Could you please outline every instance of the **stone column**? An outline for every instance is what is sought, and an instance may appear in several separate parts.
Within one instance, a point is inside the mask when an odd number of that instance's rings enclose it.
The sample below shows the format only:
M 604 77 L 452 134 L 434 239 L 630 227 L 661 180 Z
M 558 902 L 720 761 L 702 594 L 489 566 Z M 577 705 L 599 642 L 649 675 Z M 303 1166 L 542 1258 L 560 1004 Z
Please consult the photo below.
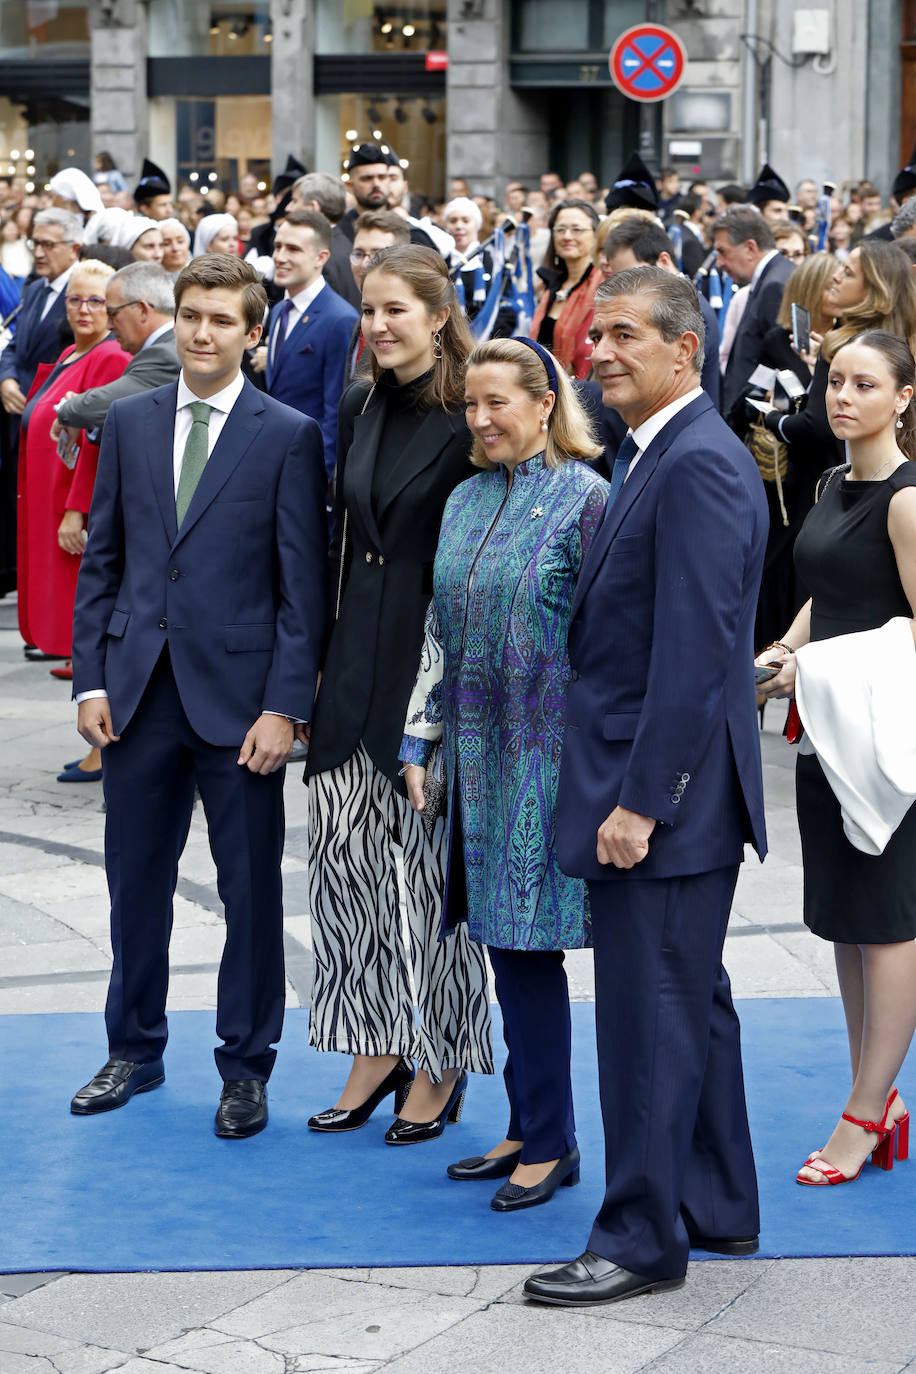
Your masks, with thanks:
M 90 15 L 91 90 L 91 141 L 93 153 L 108 150 L 128 183 L 132 184 L 148 151 L 148 108 L 146 74 L 147 45 L 147 12 L 143 0 L 93 0 Z
M 448 0 L 447 139 L 447 177 L 466 177 L 474 193 L 500 197 L 509 178 L 535 176 L 548 165 L 548 138 L 545 120 L 538 115 L 534 102 L 519 97 L 509 85 L 509 5 L 497 0 Z
M 315 101 L 313 85 L 313 68 L 315 41 L 313 0 L 270 0 L 273 40 L 271 46 L 272 135 L 272 164 L 275 175 L 284 166 L 289 152 L 299 158 L 311 170 L 315 170 Z

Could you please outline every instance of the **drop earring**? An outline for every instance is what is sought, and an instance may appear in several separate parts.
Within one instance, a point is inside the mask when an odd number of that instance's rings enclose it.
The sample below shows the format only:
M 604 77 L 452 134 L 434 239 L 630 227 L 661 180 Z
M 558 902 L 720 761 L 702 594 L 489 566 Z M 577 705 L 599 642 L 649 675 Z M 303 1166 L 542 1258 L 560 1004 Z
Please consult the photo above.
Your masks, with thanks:
M 899 430 L 903 428 L 903 419 L 898 412 L 898 417 L 896 421 L 896 425 L 895 427 Z
M 433 336 L 433 343 L 432 348 L 433 358 L 437 360 L 442 357 L 442 348 L 441 333 L 437 330 Z
M 540 427 L 543 432 L 546 433 L 548 429 L 548 422 L 546 418 L 542 418 L 540 422 Z

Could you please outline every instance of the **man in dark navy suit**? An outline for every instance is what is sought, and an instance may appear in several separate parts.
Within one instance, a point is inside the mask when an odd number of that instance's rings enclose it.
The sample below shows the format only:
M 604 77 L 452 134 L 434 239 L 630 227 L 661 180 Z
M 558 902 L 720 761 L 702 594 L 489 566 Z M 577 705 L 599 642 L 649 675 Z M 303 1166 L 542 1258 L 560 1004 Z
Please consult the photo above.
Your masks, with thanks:
M 14 336 L 0 356 L 0 401 L 4 412 L 0 440 L 0 596 L 16 586 L 16 497 L 20 418 L 39 363 L 54 362 L 72 338 L 67 325 L 64 299 L 67 280 L 79 256 L 83 227 L 80 217 L 62 209 L 51 208 L 37 213 L 32 224 L 34 268 L 37 278 L 25 290 Z
M 267 1125 L 266 1085 L 275 1057 L 284 1010 L 281 878 L 284 766 L 295 737 L 310 717 L 324 626 L 326 541 L 325 480 L 320 431 L 313 421 L 257 391 L 239 372 L 243 351 L 257 344 L 267 300 L 255 269 L 234 257 L 208 253 L 185 268 L 175 284 L 175 342 L 182 369 L 177 383 L 113 402 L 106 420 L 75 605 L 73 670 L 81 736 L 102 749 L 113 964 L 106 1009 L 110 1059 L 70 1104 L 77 1115 L 111 1110 L 163 1082 L 169 942 L 179 859 L 188 835 L 196 782 L 202 798 L 226 921 L 226 941 L 220 967 L 216 1027 L 223 1044 L 214 1052 L 223 1088 L 214 1128 L 221 1137 L 250 1136 Z
M 284 290 L 284 299 L 272 313 L 266 348 L 258 350 L 257 365 L 265 364 L 268 394 L 316 420 L 323 436 L 328 481 L 332 480 L 336 463 L 337 412 L 345 381 L 346 357 L 353 327 L 358 318 L 356 310 L 326 283 L 322 274 L 330 252 L 331 225 L 319 211 L 291 209 L 277 226 L 273 252 L 275 285 Z
M 585 1253 L 567 1266 L 530 1277 L 525 1292 L 543 1301 L 573 1305 L 606 1302 L 683 1283 L 690 1245 L 733 1255 L 756 1251 L 759 1226 L 755 1172 L 745 1108 L 738 1023 L 721 959 L 727 921 L 745 840 L 765 855 L 763 800 L 752 665 L 754 617 L 768 522 L 765 494 L 752 457 L 726 426 L 699 384 L 704 326 L 692 284 L 655 266 L 619 271 L 599 286 L 595 299 L 593 360 L 606 403 L 617 409 L 630 428 L 615 461 L 606 513 L 580 573 L 569 634 L 571 681 L 557 808 L 557 849 L 563 869 L 588 881 L 593 930 L 600 1087 L 606 1142 L 607 1190 Z

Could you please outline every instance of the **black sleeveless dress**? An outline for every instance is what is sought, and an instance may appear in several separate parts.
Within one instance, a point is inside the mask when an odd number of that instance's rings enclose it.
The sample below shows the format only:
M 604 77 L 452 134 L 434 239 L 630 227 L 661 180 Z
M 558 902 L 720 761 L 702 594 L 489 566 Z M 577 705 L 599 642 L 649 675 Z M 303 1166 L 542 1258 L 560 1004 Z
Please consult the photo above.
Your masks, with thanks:
M 804 921 L 816 935 L 836 943 L 896 943 L 916 938 L 916 805 L 910 808 L 881 856 L 868 856 L 850 844 L 843 831 L 840 806 L 815 755 L 798 755 L 795 788 L 804 867 Z M 887 528 L 888 505 L 896 490 L 916 484 L 916 462 L 905 462 L 883 480 L 852 482 L 835 473 L 807 517 L 794 547 L 798 576 L 812 591 L 811 641 L 882 627 L 893 617 L 914 617 L 904 592 Z

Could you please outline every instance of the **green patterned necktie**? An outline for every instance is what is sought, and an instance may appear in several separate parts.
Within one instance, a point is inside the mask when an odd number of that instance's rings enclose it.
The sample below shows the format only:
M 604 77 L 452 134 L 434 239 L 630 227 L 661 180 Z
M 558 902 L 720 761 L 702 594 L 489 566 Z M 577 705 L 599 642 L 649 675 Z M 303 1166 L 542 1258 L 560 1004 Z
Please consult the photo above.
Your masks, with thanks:
M 180 529 L 208 459 L 208 423 L 213 407 L 200 401 L 190 403 L 192 423 L 185 445 L 176 498 L 177 525 Z

